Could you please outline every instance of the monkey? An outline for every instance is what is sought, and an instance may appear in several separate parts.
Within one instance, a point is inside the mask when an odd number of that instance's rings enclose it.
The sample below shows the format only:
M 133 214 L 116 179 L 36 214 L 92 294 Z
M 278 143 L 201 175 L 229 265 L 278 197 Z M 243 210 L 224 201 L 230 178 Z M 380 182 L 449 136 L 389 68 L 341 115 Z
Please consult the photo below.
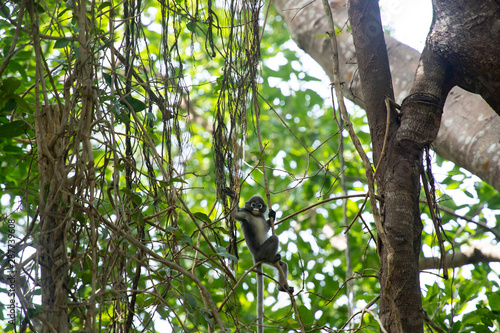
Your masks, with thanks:
M 254 195 L 246 202 L 243 208 L 234 209 L 234 217 L 240 222 L 246 243 L 253 257 L 255 263 L 264 260 L 266 264 L 275 266 L 278 262 L 284 273 L 284 279 L 279 273 L 279 282 L 278 291 L 287 292 L 293 295 L 294 288 L 288 286 L 287 280 L 288 272 L 288 264 L 281 260 L 281 255 L 278 254 L 279 240 L 276 235 L 268 236 L 268 232 L 271 227 L 271 219 L 275 220 L 275 213 L 271 208 L 268 215 L 270 218 L 266 220 L 264 214 L 268 208 L 262 197 L 258 195 Z

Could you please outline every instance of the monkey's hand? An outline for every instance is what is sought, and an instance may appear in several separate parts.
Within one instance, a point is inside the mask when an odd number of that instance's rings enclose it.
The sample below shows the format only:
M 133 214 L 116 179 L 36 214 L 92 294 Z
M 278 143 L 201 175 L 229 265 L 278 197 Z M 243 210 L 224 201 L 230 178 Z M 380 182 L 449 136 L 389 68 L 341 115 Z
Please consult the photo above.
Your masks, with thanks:
M 270 209 L 269 212 L 268 216 L 270 220 L 271 219 L 272 219 L 274 223 L 276 221 L 275 216 L 276 218 L 276 212 L 274 210 Z

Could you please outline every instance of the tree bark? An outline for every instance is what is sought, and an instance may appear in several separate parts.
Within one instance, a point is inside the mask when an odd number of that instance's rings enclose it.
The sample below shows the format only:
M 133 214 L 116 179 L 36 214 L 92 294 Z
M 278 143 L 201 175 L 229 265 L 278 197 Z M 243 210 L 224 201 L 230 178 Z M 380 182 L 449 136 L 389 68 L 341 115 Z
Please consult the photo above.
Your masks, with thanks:
M 69 332 L 69 324 L 66 286 L 68 278 L 69 261 L 67 255 L 67 235 L 70 223 L 67 215 L 68 197 L 61 191 L 64 187 L 67 174 L 65 167 L 65 146 L 62 139 L 58 138 L 57 134 L 61 127 L 60 113 L 57 107 L 45 106 L 35 113 L 35 122 L 38 147 L 39 183 L 39 201 L 40 229 L 37 244 L 38 259 L 41 270 L 40 284 L 42 293 L 42 304 L 44 311 L 42 320 L 43 324 L 42 333 L 49 332 Z M 49 142 L 55 142 L 51 146 Z
M 419 211 L 420 176 L 423 172 L 422 167 L 422 153 L 424 148 L 435 140 L 440 124 L 443 104 L 451 87 L 445 83 L 449 80 L 449 68 L 448 64 L 426 48 L 422 55 L 413 86 L 401 109 L 401 124 L 387 152 L 388 167 L 383 170 L 380 182 L 386 186 L 382 195 L 385 199 L 383 205 L 385 214 L 384 219 L 384 227 L 389 244 L 381 244 L 381 293 L 380 308 L 380 317 L 388 332 L 423 332 L 423 318 L 419 277 L 419 257 L 421 245 L 422 224 Z
M 440 129 L 437 137 L 432 147 L 438 154 L 475 174 L 498 190 L 500 190 L 500 159 L 500 118 L 480 96 L 465 91 L 455 86 L 449 94 L 445 105 Z M 331 53 L 328 38 L 316 37 L 324 34 L 328 29 L 321 3 L 304 0 L 295 1 L 285 0 L 274 0 L 273 3 L 280 14 L 284 17 L 287 27 L 296 43 L 301 48 L 323 67 L 326 73 L 332 74 Z M 339 47 L 339 54 L 341 66 L 341 73 L 344 83 L 344 93 L 346 97 L 361 107 L 365 107 L 364 98 L 360 88 L 354 47 L 351 33 L 346 31 L 347 15 L 345 1 L 330 1 L 335 21 L 344 30 L 337 36 Z M 390 64 L 395 98 L 400 104 L 407 95 L 413 83 L 415 73 L 420 56 L 419 52 L 405 45 L 386 35 L 385 37 Z
M 382 324 L 387 332 L 423 332 L 423 318 L 419 276 L 419 260 L 422 226 L 419 209 L 420 177 L 422 173 L 422 150 L 435 139 L 439 128 L 443 105 L 449 89 L 442 89 L 448 78 L 447 63 L 429 51 L 423 53 L 412 89 L 401 107 L 401 123 L 396 112 L 391 109 L 390 122 L 386 125 L 387 111 L 384 101 L 385 97 L 393 98 L 389 64 L 377 0 L 350 0 L 348 4 L 348 11 L 357 58 L 361 85 L 372 139 L 374 164 L 378 165 L 377 174 L 377 192 L 382 198 L 381 207 L 383 226 L 381 231 L 377 225 L 377 234 L 385 233 L 385 237 L 379 237 L 377 243 L 381 266 L 379 274 L 380 280 L 380 308 L 379 312 Z M 383 157 L 382 147 L 386 139 L 388 147 Z M 389 125 L 388 136 L 385 139 L 385 129 Z
M 500 3 L 496 0 L 433 0 L 433 23 L 427 39 L 427 45 L 435 53 L 446 59 L 450 63 L 453 73 L 453 81 L 468 91 L 480 94 L 500 116 L 500 58 L 497 53 L 500 48 Z
M 67 235 L 69 223 L 68 209 L 69 197 L 63 191 L 68 174 L 65 165 L 65 140 L 62 136 L 64 127 L 62 120 L 61 109 L 57 106 L 50 105 L 45 85 L 43 60 L 40 39 L 38 9 L 34 1 L 29 1 L 27 6 L 31 25 L 31 31 L 36 60 L 36 72 L 35 81 L 42 84 L 35 84 L 35 97 L 36 111 L 34 115 L 37 146 L 39 182 L 39 200 L 38 209 L 40 217 L 38 237 L 36 241 L 37 256 L 40 267 L 40 280 L 43 314 L 39 317 L 43 323 L 42 333 L 69 332 L 69 323 L 67 299 L 67 286 L 69 263 L 67 252 Z

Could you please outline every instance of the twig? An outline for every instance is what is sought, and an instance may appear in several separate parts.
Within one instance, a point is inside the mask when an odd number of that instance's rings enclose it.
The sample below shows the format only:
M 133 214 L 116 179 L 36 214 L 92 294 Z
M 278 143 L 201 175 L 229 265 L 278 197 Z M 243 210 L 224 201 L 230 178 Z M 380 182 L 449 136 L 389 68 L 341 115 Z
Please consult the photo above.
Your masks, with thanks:
M 331 201 L 350 198 L 362 198 L 366 197 L 366 194 L 352 194 L 354 195 L 339 196 L 326 199 L 318 202 L 306 207 L 299 210 L 283 218 L 281 218 L 277 224 L 279 224 L 293 217 L 311 209 L 315 207 Z
M 21 30 L 21 26 L 23 21 L 24 12 L 26 4 L 26 1 L 22 1 L 20 5 L 19 13 L 17 15 L 17 24 L 15 33 L 12 41 L 11 42 L 11 46 L 8 53 L 7 53 L 0 66 L 0 77 L 1 77 L 9 62 L 12 56 L 18 51 L 22 49 L 26 46 L 26 44 L 16 49 L 16 47 L 19 35 Z
M 337 41 L 335 34 L 335 26 L 331 10 L 329 5 L 328 0 L 322 0 L 323 5 L 328 22 L 330 31 L 328 33 L 331 43 L 332 51 L 333 73 L 336 96 L 339 104 L 339 108 L 344 119 L 346 128 L 356 149 L 364 164 L 367 178 L 369 197 L 374 220 L 377 230 L 377 234 L 380 238 L 383 244 L 388 247 L 389 251 L 392 252 L 390 245 L 387 241 L 380 214 L 377 204 L 375 194 L 375 189 L 373 172 L 371 163 L 363 149 L 359 139 L 354 130 L 345 106 L 344 99 L 341 87 Z M 377 244 L 377 251 L 380 251 L 380 244 Z
M 221 331 L 224 332 L 226 328 L 218 312 L 218 310 L 208 290 L 198 278 L 186 269 L 174 262 L 166 259 L 150 249 L 138 240 L 131 234 L 127 233 L 110 221 L 101 216 L 95 207 L 91 206 L 90 209 L 95 210 L 95 213 L 106 226 L 110 230 L 111 230 L 128 241 L 139 250 L 139 249 L 149 256 L 152 259 L 172 269 L 177 271 L 193 281 L 198 287 L 203 295 L 207 300 L 211 312 Z
M 443 271 L 443 275 L 444 279 L 448 280 L 448 272 L 446 260 L 446 253 L 442 236 L 440 226 L 437 220 L 436 212 L 435 212 L 428 186 L 429 186 L 425 173 L 422 170 L 421 174 L 424 190 L 426 196 L 427 202 L 431 217 L 438 240 L 439 245 L 441 254 L 441 264 Z
M 259 265 L 265 262 L 263 260 L 256 263 L 245 272 L 240 278 L 233 286 L 228 294 L 219 307 L 218 310 L 220 312 L 224 306 L 228 301 L 236 289 L 242 282 L 245 276 L 249 274 L 251 272 Z
M 294 309 L 295 317 L 302 333 L 305 333 L 305 327 L 302 322 L 300 316 L 300 314 L 298 310 L 294 296 L 289 292 L 288 292 L 293 309 Z M 276 267 L 282 280 L 285 281 L 285 286 L 281 285 L 279 281 L 276 281 L 276 283 L 286 290 L 289 290 L 288 278 L 289 277 L 285 276 L 284 272 L 279 263 L 279 261 L 276 262 L 271 264 L 275 267 Z
M 458 218 L 462 219 L 468 222 L 473 223 L 485 230 L 491 232 L 495 237 L 497 241 L 500 241 L 500 232 L 499 232 L 494 229 L 487 226 L 486 223 L 479 221 L 474 221 L 472 217 L 467 216 L 458 214 L 453 210 L 441 205 L 437 206 L 441 212 L 442 211 L 455 217 Z M 420 202 L 428 204 L 427 203 L 426 201 L 422 201 Z
M 434 322 L 432 320 L 428 315 L 428 313 L 424 310 L 422 310 L 424 315 L 424 321 L 435 330 L 440 333 L 447 333 L 447 330 L 445 330 L 440 327 Z
M 267 201 L 269 209 L 272 209 L 270 197 L 269 188 L 266 170 L 265 165 L 265 158 L 263 158 L 265 153 L 264 147 L 261 136 L 260 125 L 260 109 L 258 105 L 256 95 L 254 98 L 254 103 L 256 123 L 256 128 L 262 159 L 261 157 L 262 171 L 264 181 L 266 196 Z M 276 235 L 274 223 L 274 218 L 271 218 L 271 225 L 272 235 Z
M 319 166 L 327 172 L 334 178 L 337 179 L 338 177 L 328 170 L 325 165 L 318 160 L 313 154 L 314 151 L 309 151 L 309 148 L 297 137 L 296 133 L 292 131 L 290 127 L 288 125 L 282 118 L 272 105 L 261 95 L 259 93 L 259 96 L 268 106 L 275 114 L 281 122 L 287 129 L 290 133 L 299 143 L 307 153 L 309 157 L 315 160 Z
M 341 330 L 351 322 L 356 316 L 360 314 L 361 316 L 360 325 L 359 323 L 358 330 L 359 330 L 363 321 L 363 319 L 364 313 L 368 312 L 379 322 L 380 328 L 381 331 L 387 333 L 385 329 L 382 325 L 378 318 L 373 312 L 368 309 L 379 300 L 380 296 L 381 295 L 378 295 L 373 299 L 361 310 L 351 316 L 348 320 L 341 328 Z
M 391 116 L 391 104 L 395 105 L 396 103 L 391 100 L 388 96 L 385 96 L 386 112 L 387 115 L 386 120 L 386 129 L 384 137 L 383 145 L 380 157 L 378 162 L 373 176 L 374 178 L 375 179 L 381 163 L 385 154 L 386 150 L 386 146 L 388 141 L 390 122 Z

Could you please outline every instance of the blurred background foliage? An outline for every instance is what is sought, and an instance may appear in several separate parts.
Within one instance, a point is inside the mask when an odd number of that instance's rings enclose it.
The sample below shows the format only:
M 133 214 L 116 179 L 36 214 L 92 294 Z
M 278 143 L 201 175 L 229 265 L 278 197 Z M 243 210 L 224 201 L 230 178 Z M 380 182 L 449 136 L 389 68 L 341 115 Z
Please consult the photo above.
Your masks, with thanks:
M 120 194 L 114 194 L 129 216 L 130 233 L 142 241 L 145 247 L 191 271 L 208 289 L 217 307 L 221 305 L 234 285 L 222 266 L 229 267 L 237 281 L 253 263 L 245 244 L 238 243 L 239 261 L 231 254 L 227 211 L 217 195 L 213 140 L 216 111 L 238 92 L 228 88 L 226 71 L 229 65 L 243 74 L 248 50 L 253 48 L 245 21 L 245 2 L 233 5 L 239 11 L 231 13 L 227 2 L 157 1 L 128 1 L 122 2 L 93 1 L 83 2 L 87 7 L 89 47 L 93 52 L 93 85 L 97 97 L 92 134 L 93 155 L 95 159 L 96 199 L 93 204 L 103 218 L 118 224 L 115 205 L 109 199 L 114 175 L 118 174 Z M 235 141 L 243 151 L 233 151 L 238 170 L 224 170 L 238 173 L 241 182 L 240 205 L 253 194 L 265 195 L 265 182 L 259 162 L 265 161 L 272 204 L 279 220 L 325 199 L 333 199 L 277 224 L 282 254 L 289 263 L 291 285 L 295 287 L 298 310 L 295 314 L 288 296 L 278 294 L 275 282 L 266 278 L 265 309 L 267 332 L 296 331 L 298 314 L 307 330 L 337 331 L 348 323 L 347 273 L 346 262 L 352 260 L 355 325 L 365 331 L 378 331 L 378 324 L 372 314 L 361 316 L 358 312 L 378 295 L 378 255 L 369 231 L 375 233 L 368 205 L 363 207 L 363 197 L 350 198 L 347 203 L 347 221 L 343 221 L 340 176 L 345 175 L 349 195 L 365 194 L 364 168 L 349 139 L 344 140 L 345 166 L 339 163 L 339 130 L 332 106 L 329 83 L 324 74 L 293 42 L 280 15 L 266 5 L 259 9 L 260 57 L 257 92 L 248 89 L 244 110 L 228 110 L 224 115 L 228 130 L 240 131 Z M 78 70 L 81 46 L 75 36 L 82 32 L 75 19 L 73 1 L 36 1 L 43 61 L 35 56 L 29 16 L 25 13 L 21 27 L 17 27 L 23 2 L 14 0 L 0 3 L 0 186 L 2 219 L 16 221 L 16 240 L 24 245 L 16 250 L 17 264 L 23 262 L 22 289 L 30 307 L 19 306 L 16 327 L 31 331 L 41 327 L 36 317 L 42 314 L 37 261 L 32 257 L 37 243 L 38 169 L 34 121 L 36 107 L 35 70 L 42 65 L 50 103 L 73 98 L 72 110 L 78 115 L 79 96 L 76 89 L 65 95 L 65 85 Z M 89 222 L 85 210 L 73 210 L 67 253 L 73 254 L 67 288 L 70 301 L 70 331 L 87 330 L 88 302 L 93 293 L 89 285 L 98 276 L 94 331 L 123 331 L 127 308 L 135 291 L 136 307 L 132 331 L 165 332 L 207 332 L 213 320 L 194 281 L 151 259 L 125 238 L 116 236 L 103 222 L 98 225 L 98 273 L 92 274 Z M 451 332 L 490 332 L 499 330 L 500 297 L 496 264 L 480 263 L 455 269 L 448 282 L 427 272 L 422 274 L 423 305 L 430 318 L 443 329 L 452 326 Z M 447 251 L 480 242 L 499 242 L 491 232 L 459 217 L 466 216 L 498 230 L 500 197 L 490 186 L 437 156 L 433 168 L 438 184 L 439 203 L 453 214 L 442 211 L 442 223 L 448 239 L 445 243 Z M 248 274 L 219 312 L 225 324 L 232 331 L 255 330 L 255 274 Z M 422 256 L 439 258 L 439 247 L 425 203 L 421 205 L 424 227 Z M 364 111 L 350 104 L 351 119 L 366 151 L 370 152 L 370 139 Z M 135 162 L 131 186 L 126 182 L 126 162 L 113 160 L 115 154 L 126 159 L 126 137 L 130 138 Z M 4 273 L 0 273 L 3 331 L 13 332 L 5 306 L 9 289 Z M 172 177 L 164 179 L 144 132 L 148 134 Z M 2 265 L 5 269 L 9 230 L 6 223 L 1 223 Z M 165 101 L 167 109 L 161 110 L 141 81 Z M 129 54 L 136 76 L 128 76 L 123 57 Z M 266 149 L 261 152 L 256 124 L 256 110 L 260 110 L 260 136 Z M 137 15 L 127 23 L 124 6 L 134 7 Z M 347 224 L 349 228 L 350 259 L 345 257 Z M 130 116 L 128 108 L 132 106 L 143 125 Z M 133 285 L 137 268 L 141 273 L 135 290 Z M 134 32 L 127 45 L 126 26 Z M 236 124 L 231 124 L 235 112 L 242 116 Z M 109 252 L 114 242 L 122 252 Z M 266 267 L 265 272 L 274 277 L 275 273 Z M 140 237 L 141 225 L 147 233 Z M 361 208 L 361 219 L 354 220 Z M 111 59 L 113 46 L 117 57 Z M 233 85 L 240 86 L 235 75 Z

